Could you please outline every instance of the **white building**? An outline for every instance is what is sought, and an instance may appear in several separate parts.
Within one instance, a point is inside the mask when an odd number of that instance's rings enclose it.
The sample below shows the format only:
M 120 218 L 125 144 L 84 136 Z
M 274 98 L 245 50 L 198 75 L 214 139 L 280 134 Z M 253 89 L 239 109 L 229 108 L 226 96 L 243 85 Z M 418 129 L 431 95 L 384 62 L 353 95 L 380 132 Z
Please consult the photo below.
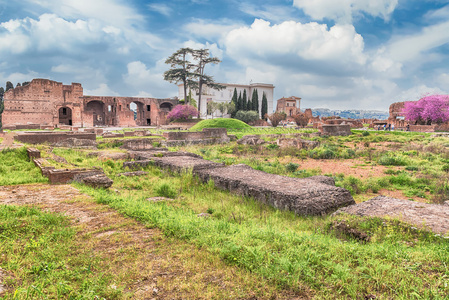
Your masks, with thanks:
M 207 111 L 207 101 L 220 102 L 231 102 L 235 88 L 237 91 L 237 96 L 241 93 L 243 97 L 243 91 L 246 89 L 247 99 L 252 100 L 252 95 L 254 90 L 257 90 L 259 103 L 259 114 L 261 113 L 262 101 L 262 97 L 264 92 L 265 92 L 268 104 L 268 114 L 271 114 L 273 111 L 273 105 L 274 85 L 270 84 L 258 83 L 253 83 L 248 85 L 234 84 L 225 84 L 219 83 L 227 88 L 221 90 L 217 90 L 209 88 L 205 86 L 202 87 L 201 107 L 200 111 L 202 116 L 205 116 Z M 184 99 L 184 93 L 183 84 L 178 84 L 178 99 Z M 196 91 L 192 91 L 192 97 L 198 102 L 198 96 Z

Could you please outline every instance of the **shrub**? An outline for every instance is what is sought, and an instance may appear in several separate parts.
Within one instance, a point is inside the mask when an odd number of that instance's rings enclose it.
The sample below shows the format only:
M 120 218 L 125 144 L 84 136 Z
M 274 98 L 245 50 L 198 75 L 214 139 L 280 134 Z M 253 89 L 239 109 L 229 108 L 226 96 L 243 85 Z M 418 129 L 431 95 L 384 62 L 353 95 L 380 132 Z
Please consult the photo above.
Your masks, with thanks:
M 157 196 L 169 198 L 175 198 L 177 195 L 177 193 L 175 189 L 171 187 L 168 183 L 163 183 L 156 187 L 155 192 L 157 195 Z
M 304 127 L 308 125 L 308 118 L 306 117 L 304 113 L 300 113 L 296 115 L 295 114 L 294 119 L 295 121 L 298 126 Z
M 281 112 L 276 112 L 268 116 L 269 120 L 270 120 L 273 127 L 277 127 L 280 122 L 281 121 L 286 119 L 286 114 Z
M 198 116 L 198 110 L 194 107 L 190 105 L 178 105 L 173 108 L 173 110 L 168 113 L 167 118 L 171 121 L 184 121 Z
M 362 134 L 362 136 L 368 136 L 370 133 L 368 131 L 364 131 Z
M 401 155 L 389 154 L 384 154 L 378 159 L 378 163 L 381 165 L 390 166 L 403 166 L 407 165 L 407 161 L 405 157 Z
M 255 111 L 243 111 L 241 110 L 237 112 L 235 118 L 244 122 L 248 124 L 248 123 L 253 122 L 259 119 L 259 113 Z
M 292 163 L 288 163 L 287 165 L 286 163 L 286 167 L 285 165 L 287 171 L 290 172 L 294 172 L 298 169 L 299 165 L 300 164 Z

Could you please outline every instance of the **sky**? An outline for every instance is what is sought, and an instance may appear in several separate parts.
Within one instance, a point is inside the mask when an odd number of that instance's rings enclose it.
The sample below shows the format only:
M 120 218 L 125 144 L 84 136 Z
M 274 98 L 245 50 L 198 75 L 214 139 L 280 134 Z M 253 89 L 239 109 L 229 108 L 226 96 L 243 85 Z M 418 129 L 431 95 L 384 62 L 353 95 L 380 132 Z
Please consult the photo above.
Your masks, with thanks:
M 45 78 L 69 84 L 74 81 L 83 84 L 85 95 L 108 96 L 133 96 L 163 98 L 178 96 L 176 85 L 163 80 L 163 73 L 170 68 L 164 61 L 179 48 L 209 49 L 212 56 L 219 58 L 222 62 L 217 65 L 208 65 L 204 72 L 213 76 L 216 82 L 237 84 L 270 83 L 275 86 L 274 99 L 292 96 L 302 97 L 301 108 L 359 109 L 387 110 L 392 102 L 417 100 L 426 94 L 449 94 L 449 0 L 266 0 L 166 0 L 154 1 L 132 0 L 0 0 L 0 87 L 10 80 L 14 84 L 38 78 Z

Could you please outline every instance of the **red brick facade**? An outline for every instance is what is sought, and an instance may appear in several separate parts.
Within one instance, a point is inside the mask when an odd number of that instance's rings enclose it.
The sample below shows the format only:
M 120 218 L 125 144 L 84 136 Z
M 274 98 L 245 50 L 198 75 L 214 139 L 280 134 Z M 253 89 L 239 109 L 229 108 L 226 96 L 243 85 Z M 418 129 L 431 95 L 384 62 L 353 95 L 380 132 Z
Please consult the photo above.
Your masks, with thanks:
M 287 120 L 289 121 L 293 121 L 294 120 L 294 116 L 301 112 L 300 109 L 300 102 L 301 98 L 292 96 L 287 98 L 283 97 L 283 98 L 277 100 L 277 104 L 276 109 L 277 112 L 285 112 L 287 116 Z
M 135 126 L 162 125 L 166 124 L 166 115 L 178 103 L 178 99 L 166 99 L 122 97 L 84 96 L 81 84 L 75 83 L 64 85 L 62 83 L 46 79 L 33 79 L 30 84 L 9 90 L 4 95 L 5 109 L 2 116 L 4 126 L 19 126 L 35 124 L 52 126 L 65 125 L 82 127 L 103 126 Z M 130 107 L 133 102 L 137 107 L 136 117 Z

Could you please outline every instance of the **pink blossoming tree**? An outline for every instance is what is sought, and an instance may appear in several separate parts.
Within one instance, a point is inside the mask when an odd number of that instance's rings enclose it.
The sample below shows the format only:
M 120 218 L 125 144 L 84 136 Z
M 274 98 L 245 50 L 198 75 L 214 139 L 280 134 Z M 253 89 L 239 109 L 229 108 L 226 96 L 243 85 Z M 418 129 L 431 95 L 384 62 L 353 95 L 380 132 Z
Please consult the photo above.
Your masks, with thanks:
M 167 118 L 171 121 L 184 121 L 198 116 L 198 110 L 194 107 L 190 105 L 177 105 L 168 113 Z
M 416 124 L 427 125 L 434 123 L 440 124 L 449 121 L 449 95 L 432 95 L 421 98 L 419 101 L 411 102 L 405 102 L 403 112 L 407 120 Z

